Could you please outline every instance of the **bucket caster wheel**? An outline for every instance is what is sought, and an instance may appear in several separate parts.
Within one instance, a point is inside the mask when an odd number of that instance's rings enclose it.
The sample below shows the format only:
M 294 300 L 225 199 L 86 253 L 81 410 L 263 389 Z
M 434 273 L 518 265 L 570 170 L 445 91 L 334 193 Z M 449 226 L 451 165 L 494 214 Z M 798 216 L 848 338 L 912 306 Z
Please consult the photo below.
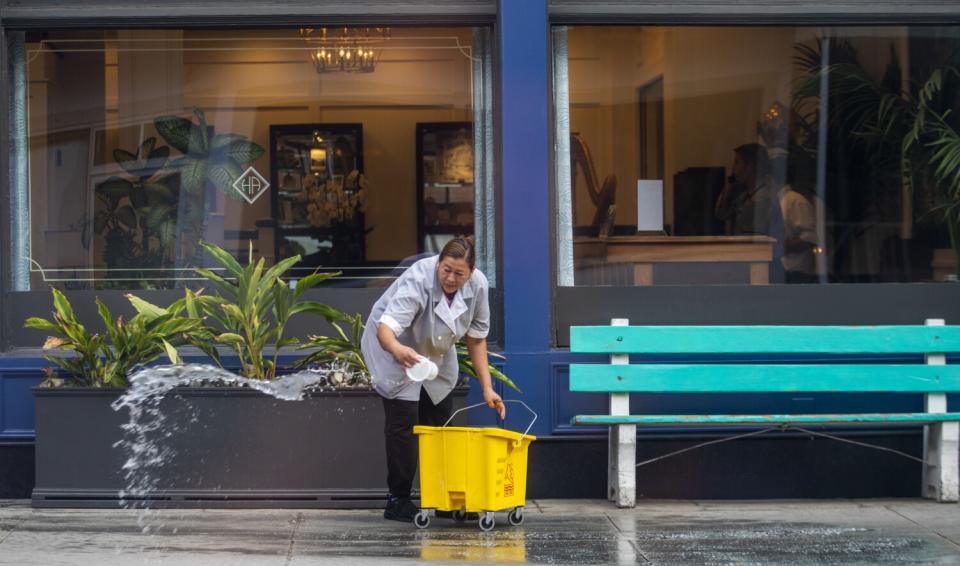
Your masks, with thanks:
M 452 515 L 452 519 L 460 524 L 466 520 L 466 511 L 462 509 L 458 509 L 453 511 Z
M 495 520 L 493 512 L 486 512 L 481 514 L 478 523 L 481 530 L 485 532 L 489 531 L 493 529 L 495 525 Z
M 522 524 L 524 520 L 523 507 L 516 507 L 508 513 L 508 516 L 507 516 L 509 524 L 513 526 L 518 526 Z
M 430 523 L 431 519 L 428 510 L 420 510 L 414 518 L 414 523 L 416 527 L 420 529 L 424 529 L 428 527 Z

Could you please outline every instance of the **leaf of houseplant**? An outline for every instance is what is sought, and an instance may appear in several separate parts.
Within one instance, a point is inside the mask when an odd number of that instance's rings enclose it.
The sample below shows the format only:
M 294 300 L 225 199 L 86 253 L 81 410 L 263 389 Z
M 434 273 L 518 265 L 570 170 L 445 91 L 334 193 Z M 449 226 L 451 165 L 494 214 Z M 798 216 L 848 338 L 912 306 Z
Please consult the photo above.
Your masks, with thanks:
M 200 109 L 195 107 L 193 111 L 198 120 L 198 124 L 191 123 L 188 149 L 187 153 L 191 155 L 206 157 L 209 151 L 207 125 L 204 112 Z
M 249 163 L 258 159 L 264 154 L 264 148 L 257 144 L 245 139 L 233 141 L 224 147 L 218 149 L 218 153 L 220 152 L 229 159 L 238 164 L 244 164 Z
M 24 327 L 47 332 L 60 333 L 61 329 L 55 324 L 45 319 L 38 317 L 28 317 L 24 323 Z
M 469 351 L 465 342 L 461 341 L 456 345 L 459 368 L 461 372 L 473 378 L 478 379 L 475 367 L 469 354 Z M 523 393 L 512 380 L 492 365 L 488 364 L 488 368 L 492 378 L 497 380 L 520 393 Z M 493 355 L 501 359 L 506 358 L 498 354 L 492 354 L 488 351 L 488 356 Z
M 105 228 L 111 217 L 110 213 L 105 210 L 100 210 L 95 214 L 94 221 L 94 229 L 95 233 L 100 234 L 104 233 Z
M 145 159 L 153 152 L 156 145 L 156 138 L 152 136 L 143 141 L 138 150 L 137 156 L 141 159 Z
M 161 182 L 145 182 L 143 187 L 147 194 L 150 203 L 155 204 L 173 201 L 175 198 L 173 191 L 166 185 Z
M 170 152 L 170 148 L 166 146 L 161 146 L 149 152 L 144 162 L 143 169 L 139 172 L 140 177 L 144 180 L 150 179 L 160 171 L 166 164 L 169 158 Z
M 232 284 L 220 276 L 205 268 L 197 268 L 195 272 L 204 277 L 214 284 L 231 299 L 235 299 L 237 295 L 237 288 Z M 211 299 L 211 297 L 206 297 L 206 299 Z
M 204 242 L 200 242 L 201 246 L 223 267 L 235 277 L 241 277 L 243 273 L 243 268 L 230 253 L 217 246 Z
M 166 353 L 169 359 L 172 364 L 181 364 L 182 361 L 176 349 L 165 339 L 161 339 Z
M 301 260 L 301 255 L 295 255 L 280 261 L 270 268 L 263 277 L 264 281 L 271 281 L 275 279 L 280 279 L 284 273 Z
M 294 293 L 294 300 L 299 299 L 302 294 L 307 290 L 319 284 L 328 279 L 339 276 L 342 272 L 330 272 L 328 273 L 315 273 L 304 277 L 297 281 Z
M 129 195 L 132 205 L 138 209 L 140 209 L 146 206 L 148 202 L 148 196 L 142 185 L 138 185 L 134 184 L 131 188 Z
M 276 321 L 282 325 L 289 319 L 290 300 L 290 288 L 281 282 L 273 286 L 272 290 L 273 294 L 273 307 L 275 314 Z
M 242 310 L 237 305 L 230 303 L 225 303 L 220 305 L 221 309 L 226 316 L 227 321 L 232 321 L 231 326 L 238 327 L 242 326 L 246 319 Z
M 54 314 L 54 320 L 60 327 L 60 332 L 69 338 L 81 348 L 85 342 L 89 340 L 89 336 L 85 328 L 75 320 L 72 321 L 65 318 L 59 312 Z
M 67 343 L 63 338 L 51 336 L 47 338 L 42 347 L 42 350 L 58 349 L 63 347 Z
M 207 177 L 208 163 L 206 159 L 202 159 L 186 156 L 175 161 L 171 164 L 179 171 L 181 187 L 188 192 L 195 193 L 203 189 Z
M 156 318 L 170 314 L 168 310 L 150 303 L 132 294 L 127 294 L 126 297 L 140 315 L 145 316 L 148 321 Z
M 109 178 L 105 181 L 97 185 L 96 191 L 109 199 L 114 208 L 121 199 L 129 195 L 132 185 L 129 180 L 114 176 Z
M 194 298 L 200 305 L 206 315 L 211 317 L 225 327 L 230 327 L 230 322 L 222 310 L 221 305 L 229 301 L 223 297 L 213 296 L 198 296 Z
M 290 310 L 290 317 L 300 313 L 306 313 L 315 314 L 326 317 L 330 317 L 336 319 L 338 312 L 336 309 L 328 305 L 314 301 L 303 301 L 295 304 Z
M 189 150 L 191 129 L 193 125 L 191 121 L 181 117 L 175 116 L 163 116 L 155 119 L 154 124 L 158 132 L 168 144 L 182 153 L 186 154 Z
M 177 317 L 173 317 L 166 320 L 156 319 L 147 325 L 147 330 L 166 336 L 175 336 L 188 333 L 200 328 L 202 321 L 198 319 L 194 319 Z
M 175 221 L 168 221 L 161 224 L 157 229 L 159 239 L 164 246 L 169 246 L 175 242 L 178 234 Z
M 116 211 L 116 216 L 119 222 L 131 230 L 137 230 L 137 216 L 133 208 L 129 205 L 125 205 Z
M 104 303 L 97 297 L 96 302 L 99 315 L 112 342 L 115 344 L 119 341 L 118 332 L 114 325 L 114 321 L 112 315 Z
M 197 301 L 195 300 L 196 296 L 189 288 L 185 289 L 184 303 L 184 307 L 189 316 L 193 318 L 201 318 L 201 311 L 198 307 Z
M 226 147 L 236 141 L 242 141 L 247 139 L 246 135 L 238 134 L 231 134 L 216 134 L 210 142 L 211 152 L 212 153 L 217 150 L 225 150 Z
M 112 154 L 114 159 L 127 173 L 136 176 L 138 171 L 141 167 L 137 156 L 125 150 L 117 148 L 113 150 Z
M 495 367 L 491 365 L 487 365 L 492 378 L 503 383 L 507 386 L 520 393 L 523 391 L 509 378 Z M 459 368 L 461 372 L 475 379 L 479 379 L 474 367 L 472 361 L 464 357 L 458 356 L 459 362 Z
M 141 213 L 147 225 L 152 228 L 156 229 L 163 223 L 167 221 L 172 212 L 172 209 L 166 206 L 160 205 L 154 205 L 142 208 Z
M 240 165 L 229 159 L 215 160 L 211 159 L 209 162 L 208 173 L 208 179 L 218 190 L 232 197 L 242 199 L 242 197 L 235 189 L 233 185 L 239 177 L 243 174 L 243 170 Z
M 221 333 L 214 338 L 219 342 L 236 345 L 242 344 L 245 341 L 243 337 L 238 334 L 234 333 Z
M 68 322 L 77 323 L 77 320 L 69 300 L 58 290 L 52 287 L 54 306 L 58 315 Z
M 265 264 L 265 258 L 261 257 L 252 267 L 248 266 L 247 271 L 247 277 L 239 279 L 240 291 L 239 296 L 241 303 L 241 307 L 244 312 L 253 314 L 253 321 L 256 322 L 259 318 L 253 311 L 256 305 L 255 299 L 261 280 Z

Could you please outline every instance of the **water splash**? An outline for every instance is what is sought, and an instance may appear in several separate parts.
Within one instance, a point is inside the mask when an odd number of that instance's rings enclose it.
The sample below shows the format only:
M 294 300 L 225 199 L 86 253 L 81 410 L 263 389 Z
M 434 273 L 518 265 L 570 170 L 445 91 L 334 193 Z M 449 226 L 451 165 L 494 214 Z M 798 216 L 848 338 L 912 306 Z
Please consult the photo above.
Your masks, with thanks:
M 164 476 L 158 472 L 178 454 L 167 441 L 181 429 L 179 423 L 170 421 L 161 408 L 161 402 L 180 388 L 191 387 L 220 387 L 224 386 L 253 389 L 282 401 L 299 401 L 311 392 L 350 389 L 370 389 L 369 375 L 355 372 L 337 362 L 323 367 L 312 368 L 281 376 L 274 380 L 268 381 L 245 378 L 220 368 L 202 364 L 189 364 L 143 368 L 129 377 L 130 385 L 123 395 L 111 405 L 115 411 L 128 410 L 128 421 L 122 425 L 123 439 L 113 445 L 124 452 L 126 459 L 122 467 L 126 487 L 118 493 L 121 507 L 138 510 L 137 523 L 144 535 L 156 532 L 164 526 L 152 505 L 165 498 L 158 484 Z M 198 410 L 182 398 L 189 415 L 185 424 L 194 424 L 199 422 Z

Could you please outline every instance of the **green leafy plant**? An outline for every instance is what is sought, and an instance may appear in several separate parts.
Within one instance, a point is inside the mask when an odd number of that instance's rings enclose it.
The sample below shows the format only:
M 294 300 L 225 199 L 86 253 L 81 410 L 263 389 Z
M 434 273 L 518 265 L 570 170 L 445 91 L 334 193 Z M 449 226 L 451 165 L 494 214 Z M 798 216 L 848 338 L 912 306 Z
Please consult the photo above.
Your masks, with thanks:
M 326 364 L 339 361 L 349 371 L 365 376 L 369 376 L 369 371 L 362 353 L 360 344 L 364 328 L 364 320 L 360 314 L 349 315 L 331 307 L 330 312 L 325 315 L 326 320 L 335 331 L 336 336 L 311 335 L 308 340 L 298 347 L 298 350 L 315 349 L 317 350 L 295 361 L 293 367 L 300 368 L 313 364 Z
M 456 346 L 460 372 L 475 379 L 479 379 L 477 375 L 475 367 L 471 358 L 465 341 L 459 341 Z M 488 365 L 491 377 L 520 393 L 523 391 L 508 377 L 492 365 Z M 488 351 L 488 358 L 492 357 L 501 360 L 507 360 L 504 356 Z
M 47 360 L 63 369 L 80 385 L 91 387 L 124 387 L 128 385 L 127 376 L 134 367 L 153 362 L 165 354 L 173 364 L 181 362 L 176 346 L 188 343 L 207 349 L 204 343 L 210 339 L 197 309 L 196 296 L 191 293 L 167 308 L 158 307 L 133 295 L 126 296 L 138 313 L 127 322 L 121 317 L 115 318 L 100 300 L 96 299 L 98 313 L 105 326 L 106 334 L 91 333 L 77 318 L 70 302 L 60 291 L 53 289 L 53 321 L 38 317 L 31 317 L 25 320 L 25 327 L 50 333 L 43 346 L 44 350 L 58 350 L 75 354 L 70 356 L 43 355 Z
M 881 133 L 889 122 L 906 119 L 910 127 L 902 142 L 903 169 L 905 182 L 914 188 L 925 179 L 930 180 L 938 189 L 942 202 L 935 210 L 941 212 L 947 227 L 951 245 L 955 255 L 956 271 L 960 276 L 960 122 L 953 111 L 960 103 L 960 99 L 955 94 L 952 98 L 946 93 L 955 92 L 960 86 L 960 69 L 952 65 L 947 65 L 934 71 L 920 89 L 915 101 L 899 118 L 883 116 L 878 128 Z M 953 82 L 952 89 L 947 89 L 948 82 Z M 911 167 L 911 162 L 918 163 L 918 168 Z
M 293 367 L 304 367 L 311 364 L 321 364 L 337 361 L 343 364 L 351 371 L 369 376 L 369 371 L 364 359 L 361 348 L 361 339 L 364 328 L 364 320 L 360 314 L 348 315 L 331 308 L 331 313 L 326 316 L 328 322 L 335 330 L 336 336 L 313 335 L 297 349 L 301 350 L 315 348 L 316 351 L 294 362 Z M 460 340 L 456 346 L 460 374 L 479 379 L 465 342 Z M 523 393 L 513 381 L 491 364 L 489 368 L 492 377 L 518 392 Z M 499 354 L 488 352 L 489 357 L 504 360 L 507 358 Z M 349 331 L 345 331 L 342 325 L 346 325 Z
M 113 153 L 114 160 L 123 170 L 125 174 L 113 176 L 96 186 L 95 193 L 99 205 L 93 219 L 93 232 L 105 238 L 104 261 L 109 268 L 137 268 L 158 267 L 172 259 L 169 253 L 176 239 L 178 190 L 175 177 L 165 167 L 168 161 L 170 150 L 167 146 L 156 147 L 156 138 L 150 137 L 144 141 L 135 153 L 116 148 Z M 158 243 L 152 246 L 153 238 Z
M 197 122 L 178 116 L 162 116 L 155 118 L 154 125 L 162 138 L 172 147 L 184 154 L 169 162 L 169 168 L 178 173 L 182 194 L 179 200 L 179 213 L 180 233 L 184 241 L 177 248 L 177 265 L 197 265 L 203 250 L 197 245 L 205 232 L 207 209 L 210 204 L 206 196 L 209 187 L 239 201 L 243 197 L 233 189 L 233 184 L 244 172 L 243 165 L 258 159 L 264 154 L 264 147 L 247 139 L 245 135 L 228 133 L 211 135 L 204 112 L 196 107 L 192 110 Z
M 862 166 L 852 176 L 856 178 L 875 178 L 875 182 L 865 184 L 865 191 L 877 185 L 883 190 L 908 190 L 914 201 L 925 195 L 931 195 L 935 203 L 919 215 L 938 216 L 946 226 L 951 245 L 957 257 L 957 268 L 960 273 L 960 118 L 955 112 L 960 106 L 960 45 L 947 46 L 949 54 L 926 61 L 923 69 L 912 73 L 920 78 L 903 85 L 896 48 L 891 45 L 889 64 L 881 77 L 873 77 L 860 63 L 857 52 L 849 42 L 836 39 L 821 39 L 813 46 L 798 44 L 795 60 L 805 75 L 795 88 L 795 96 L 801 103 L 805 100 L 819 101 L 822 81 L 827 80 L 829 137 L 828 147 L 843 147 L 847 154 L 857 156 Z M 832 63 L 824 67 L 822 54 L 828 41 Z
M 168 144 L 184 154 L 169 163 L 180 175 L 181 187 L 186 191 L 194 193 L 200 191 L 209 183 L 218 190 L 234 198 L 242 198 L 234 190 L 232 185 L 243 172 L 242 165 L 256 160 L 264 154 L 264 148 L 240 134 L 216 134 L 211 137 L 204 113 L 200 108 L 192 109 L 198 123 L 179 116 L 162 116 L 155 119 L 154 124 L 158 132 Z
M 280 277 L 300 260 L 300 255 L 287 258 L 266 270 L 264 257 L 254 261 L 252 241 L 249 246 L 247 266 L 243 266 L 225 250 L 213 244 L 200 243 L 226 272 L 223 277 L 204 267 L 195 271 L 212 283 L 217 290 L 217 296 L 204 295 L 197 298 L 206 315 L 215 320 L 222 326 L 223 331 L 215 333 L 214 339 L 234 350 L 240 358 L 242 375 L 252 379 L 270 380 L 276 377 L 280 352 L 284 348 L 300 344 L 299 338 L 284 336 L 286 325 L 293 316 L 304 312 L 336 319 L 338 311 L 327 305 L 314 301 L 300 300 L 304 292 L 339 273 L 315 273 L 299 279 L 293 290 Z M 272 358 L 266 356 L 267 348 L 273 348 Z

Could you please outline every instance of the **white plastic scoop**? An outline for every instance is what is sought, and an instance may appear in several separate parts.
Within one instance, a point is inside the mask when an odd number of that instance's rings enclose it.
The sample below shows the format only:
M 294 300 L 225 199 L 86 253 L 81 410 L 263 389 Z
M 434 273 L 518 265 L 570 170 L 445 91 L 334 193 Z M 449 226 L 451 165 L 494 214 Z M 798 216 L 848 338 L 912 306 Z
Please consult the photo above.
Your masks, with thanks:
M 438 374 L 438 368 L 436 364 L 429 359 L 423 356 L 420 356 L 418 363 L 411 367 L 405 370 L 407 377 L 413 381 L 420 382 L 435 379 Z

